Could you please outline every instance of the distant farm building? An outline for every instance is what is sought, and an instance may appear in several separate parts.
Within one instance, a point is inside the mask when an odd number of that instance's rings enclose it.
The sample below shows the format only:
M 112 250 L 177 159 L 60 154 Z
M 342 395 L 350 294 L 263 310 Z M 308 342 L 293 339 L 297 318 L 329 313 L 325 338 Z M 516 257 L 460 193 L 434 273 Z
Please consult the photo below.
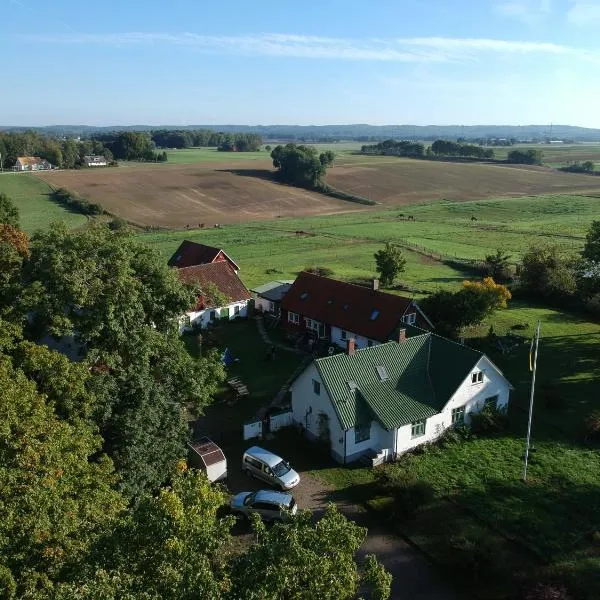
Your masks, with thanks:
M 239 273 L 239 267 L 222 249 L 208 246 L 187 240 L 184 240 L 168 261 L 168 266 L 179 268 L 209 264 L 220 262 L 225 262 L 232 268 L 235 273 Z
M 18 157 L 16 161 L 14 166 L 12 167 L 13 171 L 28 171 L 51 170 L 52 166 L 48 161 L 39 157 Z
M 107 166 L 107 160 L 104 156 L 94 155 L 84 156 L 84 165 L 88 167 L 100 167 Z

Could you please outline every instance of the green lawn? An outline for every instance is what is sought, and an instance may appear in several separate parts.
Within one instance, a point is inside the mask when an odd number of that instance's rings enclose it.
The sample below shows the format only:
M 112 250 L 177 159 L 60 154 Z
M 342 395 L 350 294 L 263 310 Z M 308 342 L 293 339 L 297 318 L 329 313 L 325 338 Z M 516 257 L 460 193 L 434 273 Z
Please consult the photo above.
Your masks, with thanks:
M 46 229 L 52 221 L 64 221 L 68 227 L 73 228 L 83 225 L 88 221 L 84 215 L 67 210 L 50 199 L 50 187 L 41 179 L 32 175 L 24 173 L 6 173 L 0 175 L 0 192 L 4 192 L 13 200 L 20 212 L 21 226 L 26 233 L 31 234 L 39 229 Z
M 201 162 L 230 161 L 261 160 L 270 160 L 270 153 L 265 150 L 263 145 L 259 151 L 251 152 L 220 152 L 214 147 L 201 147 L 167 150 L 168 164 L 193 164 Z

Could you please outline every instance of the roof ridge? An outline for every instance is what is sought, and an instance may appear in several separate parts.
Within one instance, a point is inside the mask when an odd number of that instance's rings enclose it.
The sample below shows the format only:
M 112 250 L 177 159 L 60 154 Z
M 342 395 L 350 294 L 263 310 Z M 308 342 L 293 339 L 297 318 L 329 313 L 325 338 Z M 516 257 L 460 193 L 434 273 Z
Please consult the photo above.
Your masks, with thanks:
M 473 352 L 481 356 L 485 356 L 486 355 L 482 352 L 464 344 L 446 337 L 440 335 L 433 332 L 429 332 L 430 335 L 441 339 L 445 341 L 455 345 Z M 418 337 L 417 335 L 412 337 Z
M 359 289 L 386 295 L 394 297 L 398 297 L 407 300 L 412 301 L 413 297 L 410 298 L 404 295 L 394 294 L 390 292 L 384 291 L 379 289 L 375 290 L 365 285 L 363 285 L 344 280 L 336 279 L 329 277 L 312 273 L 308 271 L 302 271 L 299 275 L 309 276 L 317 279 L 330 281 L 335 283 L 354 287 Z

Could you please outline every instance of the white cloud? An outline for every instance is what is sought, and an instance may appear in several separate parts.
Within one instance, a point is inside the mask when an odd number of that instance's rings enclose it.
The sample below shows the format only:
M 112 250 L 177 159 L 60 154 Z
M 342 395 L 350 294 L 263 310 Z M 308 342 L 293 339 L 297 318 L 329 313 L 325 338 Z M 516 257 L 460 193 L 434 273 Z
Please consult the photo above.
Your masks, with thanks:
M 596 2 L 587 0 L 589 1 L 575 1 L 573 7 L 568 11 L 567 18 L 568 22 L 579 26 L 594 25 L 600 23 L 600 2 Z
M 496 13 L 505 17 L 516 19 L 527 24 L 535 24 L 547 18 L 552 12 L 552 4 L 551 0 L 511 0 L 494 4 L 493 8 Z
M 536 54 L 541 55 L 574 56 L 600 63 L 600 53 L 564 45 L 547 42 L 514 41 L 480 38 L 463 38 L 429 37 L 359 40 L 287 34 L 273 34 L 230 36 L 209 36 L 190 33 L 151 33 L 129 32 L 102 34 L 30 35 L 21 37 L 31 42 L 94 45 L 138 45 L 161 44 L 182 46 L 205 52 L 258 56 L 343 60 L 425 63 L 460 62 L 484 59 L 485 55 Z

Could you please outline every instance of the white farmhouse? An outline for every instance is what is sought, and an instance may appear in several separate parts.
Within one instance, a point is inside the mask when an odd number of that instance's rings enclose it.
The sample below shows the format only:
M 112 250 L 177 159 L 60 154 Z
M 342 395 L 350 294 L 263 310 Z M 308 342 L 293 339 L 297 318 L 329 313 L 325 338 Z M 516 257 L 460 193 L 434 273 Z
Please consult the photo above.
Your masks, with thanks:
M 106 167 L 108 163 L 106 158 L 101 155 L 85 155 L 83 161 L 84 165 L 88 167 Z
M 499 369 L 482 353 L 426 331 L 407 339 L 405 329 L 401 329 L 397 340 L 357 350 L 353 339 L 348 340 L 347 352 L 314 360 L 291 385 L 293 418 L 310 439 L 319 439 L 328 443 L 333 457 L 341 463 L 352 462 L 368 452 L 381 461 L 394 459 L 411 448 L 434 440 L 452 425 L 470 421 L 469 415 L 482 409 L 488 403 L 500 408 L 507 407 L 512 387 Z
M 180 331 L 188 330 L 194 327 L 204 328 L 216 321 L 221 319 L 230 320 L 248 315 L 248 304 L 251 300 L 251 295 L 236 273 L 226 261 L 196 265 L 177 269 L 177 274 L 181 281 L 195 285 L 199 292 L 195 306 L 183 317 L 180 323 Z M 213 286 L 227 299 L 225 303 L 219 306 L 210 298 L 210 291 Z

